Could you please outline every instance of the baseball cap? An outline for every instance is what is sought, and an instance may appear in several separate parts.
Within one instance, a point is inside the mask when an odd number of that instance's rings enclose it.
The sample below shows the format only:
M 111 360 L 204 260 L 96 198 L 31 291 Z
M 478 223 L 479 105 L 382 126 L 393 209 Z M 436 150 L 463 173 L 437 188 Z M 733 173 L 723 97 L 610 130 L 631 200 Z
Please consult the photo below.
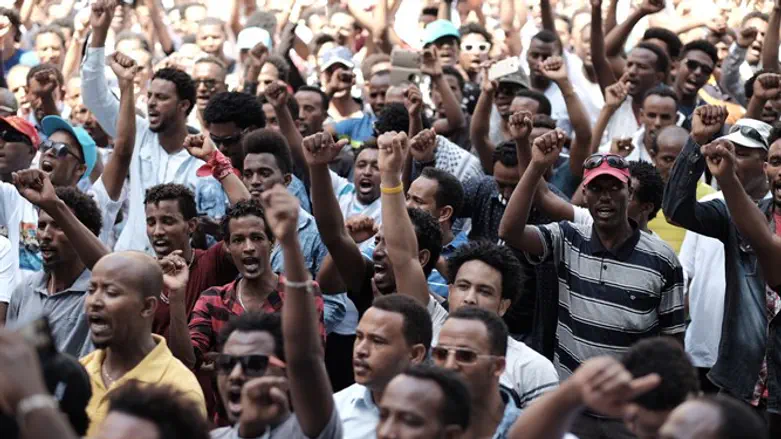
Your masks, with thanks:
M 350 69 L 354 69 L 354 64 L 352 61 L 352 54 L 350 50 L 343 46 L 338 46 L 327 50 L 323 53 L 320 59 L 320 67 L 321 71 L 325 71 L 334 64 L 342 64 Z
M 270 51 L 273 49 L 273 44 L 271 36 L 268 31 L 259 27 L 247 27 L 238 34 L 236 46 L 238 50 L 249 50 L 259 43 L 263 43 Z
M 59 116 L 45 116 L 41 122 L 42 131 L 47 137 L 58 131 L 66 131 L 76 138 L 80 145 L 82 150 L 82 154 L 87 168 L 83 177 L 88 177 L 91 173 L 95 165 L 97 158 L 97 146 L 95 142 L 83 127 L 74 127 Z
M 629 169 L 629 165 L 623 157 L 613 154 L 608 154 L 598 153 L 590 156 L 584 163 L 583 186 L 587 185 L 596 178 L 603 175 L 609 175 L 619 180 L 623 183 L 629 182 L 631 177 Z
M 458 29 L 451 21 L 447 20 L 439 19 L 428 24 L 425 28 L 423 34 L 423 41 L 424 45 L 432 44 L 437 40 L 443 37 L 450 36 L 454 37 L 460 40 L 461 36 Z
M 513 84 L 518 85 L 526 89 L 530 89 L 529 85 L 530 83 L 528 77 L 522 68 L 517 71 L 501 77 L 497 80 L 499 84 Z
M 744 118 L 737 121 L 730 129 L 728 134 L 719 138 L 720 139 L 728 140 L 735 144 L 743 147 L 769 149 L 768 141 L 772 129 L 771 125 L 761 121 L 753 119 Z
M 40 143 L 40 138 L 35 127 L 29 121 L 17 116 L 8 116 L 6 117 L 0 117 L 0 120 L 4 122 L 18 132 L 29 138 L 34 149 L 37 150 Z

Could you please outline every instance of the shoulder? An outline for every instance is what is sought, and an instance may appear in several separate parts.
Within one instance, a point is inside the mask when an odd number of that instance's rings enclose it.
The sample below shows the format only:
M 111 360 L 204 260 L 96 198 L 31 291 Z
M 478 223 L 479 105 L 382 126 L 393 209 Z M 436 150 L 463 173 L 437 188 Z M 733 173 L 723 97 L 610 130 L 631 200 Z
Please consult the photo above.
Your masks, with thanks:
M 357 398 L 358 398 L 366 391 L 366 387 L 357 383 L 355 383 L 350 386 L 334 394 L 333 397 L 336 404 L 337 408 L 341 408 L 344 404 L 348 404 Z
M 512 357 L 513 367 L 517 367 L 523 369 L 527 369 L 538 375 L 548 375 L 553 379 L 558 381 L 558 375 L 551 361 L 523 343 L 511 337 L 508 337 L 507 353 L 508 363 Z
M 679 266 L 678 258 L 674 249 L 665 241 L 658 236 L 659 235 L 644 232 L 640 232 L 640 238 L 637 245 L 637 248 L 642 251 L 650 252 L 661 258 L 665 259 L 669 264 Z

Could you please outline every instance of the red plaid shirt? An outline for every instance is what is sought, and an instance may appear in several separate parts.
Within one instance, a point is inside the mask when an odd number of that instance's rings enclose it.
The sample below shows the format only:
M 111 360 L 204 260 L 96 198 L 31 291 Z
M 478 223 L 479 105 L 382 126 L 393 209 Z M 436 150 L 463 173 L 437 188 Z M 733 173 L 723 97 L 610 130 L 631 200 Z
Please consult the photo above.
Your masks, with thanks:
M 245 311 L 237 297 L 236 286 L 241 277 L 224 286 L 207 289 L 203 292 L 196 303 L 190 316 L 189 327 L 191 341 L 195 350 L 198 365 L 206 354 L 217 350 L 217 338 L 222 329 L 231 317 L 242 315 Z M 285 277 L 279 273 L 279 282 L 275 291 L 270 294 L 262 306 L 263 311 L 269 313 L 276 313 L 281 311 L 285 298 Z M 324 321 L 324 302 L 318 285 L 315 282 L 315 300 L 319 321 L 320 334 L 324 342 L 326 335 Z

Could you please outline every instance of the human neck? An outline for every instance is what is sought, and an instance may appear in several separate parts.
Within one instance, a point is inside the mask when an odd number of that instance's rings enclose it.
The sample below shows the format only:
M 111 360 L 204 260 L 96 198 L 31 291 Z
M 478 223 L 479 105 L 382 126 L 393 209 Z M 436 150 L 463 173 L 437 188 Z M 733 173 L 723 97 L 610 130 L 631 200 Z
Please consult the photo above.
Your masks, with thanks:
M 597 226 L 596 229 L 597 234 L 603 246 L 608 250 L 612 250 L 618 247 L 626 241 L 631 235 L 633 231 L 631 226 L 628 220 L 626 220 L 615 228 L 604 228 Z
M 86 268 L 84 264 L 78 258 L 70 264 L 60 264 L 52 270 L 48 272 L 50 280 L 47 284 L 47 290 L 49 294 L 53 294 L 57 292 L 63 291 L 70 287 L 76 281 Z
M 680 101 L 679 106 L 692 107 L 696 105 L 697 93 L 695 93 L 689 96 L 683 94 L 680 90 L 676 89 L 675 91 L 680 97 Z
M 767 195 L 768 189 L 767 184 L 765 179 L 763 179 L 762 184 L 750 185 L 747 186 L 745 184 L 744 187 L 749 196 L 756 202 L 763 199 Z
M 330 105 L 339 115 L 343 116 L 347 116 L 358 110 L 359 108 L 358 104 L 353 100 L 351 95 L 347 91 L 346 93 L 335 96 L 331 99 Z
M 469 430 L 465 437 L 485 438 L 493 436 L 503 417 L 505 408 L 505 404 L 499 392 L 498 387 L 494 387 L 487 398 L 473 398 L 472 405 L 473 409 L 471 417 Z
M 134 343 L 118 343 L 106 349 L 106 353 L 104 363 L 109 376 L 115 381 L 123 376 L 138 365 L 156 346 L 156 343 L 152 336 L 150 331 L 147 336 L 138 338 L 132 337 L 127 340 L 137 341 Z M 121 345 L 121 349 L 116 348 Z
M 267 267 L 266 274 L 254 279 L 241 278 L 240 285 L 242 295 L 250 296 L 259 299 L 265 299 L 270 293 L 276 289 L 279 281 L 278 275 L 272 271 L 270 267 Z
M 183 147 L 184 140 L 187 135 L 186 123 L 180 123 L 164 131 L 157 133 L 158 141 L 164 150 L 169 154 L 173 154 L 179 152 Z
M 441 223 L 442 241 L 443 247 L 451 243 L 455 237 L 452 230 L 450 222 Z
M 551 81 L 546 78 L 542 77 L 532 77 L 531 82 L 532 88 L 540 92 L 545 92 L 550 85 Z

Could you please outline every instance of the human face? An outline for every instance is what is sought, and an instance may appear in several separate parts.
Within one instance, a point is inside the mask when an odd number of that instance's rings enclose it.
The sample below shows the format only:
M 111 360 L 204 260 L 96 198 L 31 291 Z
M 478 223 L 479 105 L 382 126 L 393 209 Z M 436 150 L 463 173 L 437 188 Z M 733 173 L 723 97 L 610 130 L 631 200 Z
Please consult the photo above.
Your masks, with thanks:
M 627 61 L 626 69 L 627 79 L 627 90 L 629 95 L 636 99 L 641 99 L 647 91 L 658 83 L 663 80 L 664 72 L 658 72 L 656 68 L 657 58 L 656 54 L 648 49 L 640 48 L 636 48 L 630 52 Z
M 37 56 L 41 63 L 49 63 L 61 67 L 64 53 L 63 42 L 57 34 L 53 33 L 42 33 L 37 36 L 35 40 L 35 51 Z
M 196 85 L 196 107 L 201 114 L 204 111 L 211 97 L 218 93 L 226 91 L 225 78 L 225 71 L 217 65 L 211 62 L 202 62 L 195 64 L 193 70 L 193 79 Z
M 646 98 L 640 113 L 640 119 L 646 129 L 645 135 L 652 139 L 664 128 L 675 124 L 677 117 L 677 107 L 675 102 L 672 98 L 655 95 L 651 95 Z
M 40 210 L 37 228 L 37 235 L 44 267 L 48 273 L 60 266 L 74 264 L 74 262 L 79 261 L 78 254 L 74 251 L 71 243 L 67 236 L 51 217 L 49 214 L 42 210 Z
M 80 126 L 84 128 L 93 139 L 98 147 L 104 147 L 108 146 L 111 140 L 107 133 L 101 127 L 93 113 L 89 111 L 85 105 L 79 102 L 77 105 L 71 107 L 70 123 L 75 126 Z
M 229 228 L 228 247 L 235 265 L 243 277 L 248 280 L 255 280 L 271 271 L 270 262 L 270 255 L 273 248 L 273 238 L 267 233 L 264 219 L 259 217 L 250 215 L 229 220 Z
M 498 113 L 506 120 L 511 116 L 510 108 L 513 100 L 522 87 L 516 84 L 500 83 L 499 84 L 495 98 L 495 103 Z
M 215 145 L 225 156 L 230 158 L 234 168 L 241 169 L 243 164 L 243 152 L 241 142 L 244 131 L 233 122 L 217 123 L 209 124 L 208 128 L 210 138 Z
M 448 286 L 450 308 L 452 312 L 464 306 L 473 306 L 503 315 L 512 301 L 502 298 L 502 274 L 495 268 L 479 260 L 472 260 L 463 264 L 459 269 L 452 284 Z
M 616 178 L 607 175 L 603 175 L 596 178 L 583 188 L 585 196 L 585 200 L 592 217 L 597 226 L 607 229 L 614 229 L 618 227 L 627 220 L 630 192 L 628 186 Z
M 410 363 L 412 356 L 408 345 L 403 335 L 404 318 L 401 314 L 370 307 L 360 320 L 356 330 L 353 352 L 353 369 L 355 382 L 365 386 L 372 390 L 383 390 L 392 378 L 405 369 Z
M 590 25 L 587 25 L 581 29 L 580 34 L 580 41 L 575 45 L 576 53 L 581 60 L 583 60 L 584 66 L 587 68 L 593 68 L 593 64 L 590 45 L 591 38 Z
M 435 218 L 440 218 L 440 210 L 436 202 L 436 196 L 439 186 L 436 180 L 420 177 L 413 181 L 407 193 L 407 207 L 416 208 L 420 209 L 430 214 Z
M 249 154 L 244 158 L 243 177 L 243 182 L 253 199 L 260 201 L 261 193 L 277 184 L 286 185 L 286 180 L 290 179 L 289 175 L 284 175 L 278 165 L 276 158 L 271 153 L 263 153 L 259 154 Z
M 103 439 L 161 439 L 160 432 L 156 424 L 151 421 L 124 413 L 120 411 L 110 411 L 106 417 L 99 425 L 99 432 L 97 436 Z
M 152 81 L 147 92 L 147 100 L 149 129 L 156 133 L 163 132 L 178 123 L 184 123 L 186 116 L 186 110 L 189 105 L 187 101 L 179 101 L 177 94 L 175 84 L 168 80 L 157 78 Z
M 58 131 L 49 136 L 49 141 L 63 143 L 67 145 L 67 149 L 69 153 L 62 156 L 58 156 L 54 148 L 43 151 L 39 165 L 40 170 L 47 174 L 54 186 L 75 186 L 86 170 L 86 166 L 83 162 L 83 156 L 81 147 L 76 138 L 75 138 L 65 131 Z
M 457 78 L 448 74 L 444 74 L 443 78 L 447 81 L 448 86 L 459 104 L 463 100 L 463 95 Z M 440 92 L 432 87 L 431 92 L 432 101 L 437 111 L 437 117 L 446 118 L 445 110 L 442 97 Z
M 265 62 L 262 67 L 258 77 L 258 86 L 257 93 L 260 94 L 264 93 L 266 88 L 280 79 L 279 72 L 275 65 L 269 62 Z
M 770 188 L 776 209 L 781 209 L 781 140 L 776 140 L 770 147 L 768 155 L 768 159 L 764 166 L 765 172 L 770 185 Z
M 519 111 L 527 111 L 534 115 L 539 114 L 540 103 L 536 100 L 529 97 L 523 96 L 516 96 L 512 101 L 510 108 L 510 110 L 513 114 Z
M 752 65 L 758 64 L 761 58 L 761 53 L 764 39 L 767 28 L 767 22 L 758 17 L 748 20 L 745 24 L 746 27 L 755 27 L 758 31 L 757 37 L 750 47 L 746 55 L 746 61 Z
M 670 174 L 676 159 L 683 149 L 684 144 L 679 141 L 674 137 L 665 135 L 659 138 L 657 142 L 658 149 L 655 156 L 653 158 L 653 162 L 665 183 L 669 180 Z
M 479 70 L 481 62 L 486 61 L 491 48 L 491 45 L 482 34 L 476 33 L 470 33 L 462 37 L 459 59 L 460 66 L 468 73 L 472 74 L 476 74 Z
M 443 348 L 462 348 L 476 353 L 478 357 L 474 363 L 470 364 L 459 363 L 454 352 L 450 351 L 444 360 L 432 355 L 435 365 L 455 371 L 461 375 L 470 390 L 473 401 L 484 401 L 489 393 L 497 390 L 499 377 L 504 369 L 504 356 L 496 357 L 490 354 L 490 340 L 487 328 L 482 321 L 453 318 L 447 318 L 441 329 L 437 346 Z
M 222 58 L 222 51 L 225 38 L 225 34 L 221 26 L 217 25 L 202 25 L 198 27 L 198 31 L 196 35 L 196 43 L 201 50 L 205 53 Z
M 376 432 L 378 439 L 418 439 L 443 438 L 445 427 L 441 421 L 441 415 L 445 401 L 445 396 L 440 387 L 431 380 L 424 380 L 403 374 L 394 377 L 386 388 L 378 405 L 380 414 Z
M 233 423 L 237 422 L 241 414 L 241 391 L 246 382 L 257 377 L 246 373 L 240 362 L 239 361 L 229 373 L 219 370 L 217 374 L 217 382 L 219 394 L 223 405 L 226 409 L 229 420 Z M 221 353 L 234 356 L 257 355 L 275 356 L 276 346 L 274 338 L 270 333 L 263 331 L 234 331 L 228 338 Z M 284 370 L 277 366 L 269 364 L 264 376 L 285 376 Z
M 164 257 L 177 250 L 185 251 L 190 248 L 190 236 L 195 230 L 195 219 L 188 220 L 184 218 L 178 200 L 162 200 L 156 203 L 146 203 L 145 208 L 147 237 L 158 257 Z
M 374 270 L 373 281 L 378 291 L 382 294 L 390 294 L 394 292 L 396 288 L 395 278 L 391 261 L 387 254 L 383 228 L 381 226 L 378 232 L 375 236 L 375 248 L 372 255 L 372 261 L 374 265 Z
M 764 186 L 766 182 L 766 176 L 764 170 L 764 165 L 767 155 L 763 149 L 759 148 L 751 148 L 735 145 L 736 167 L 736 173 L 738 178 L 741 182 L 748 193 L 752 193 L 758 190 Z
M 527 59 L 530 69 L 530 74 L 532 78 L 536 80 L 543 79 L 547 79 L 542 70 L 543 63 L 549 58 L 559 53 L 556 42 L 546 43 L 538 39 L 532 39 L 527 54 Z
M 79 77 L 75 77 L 67 81 L 65 89 L 65 96 L 64 100 L 67 105 L 72 108 L 76 106 L 81 103 L 81 80 Z
M 571 43 L 572 37 L 569 30 L 569 24 L 565 21 L 561 19 L 556 18 L 554 22 L 556 32 L 558 35 L 562 43 L 566 47 L 570 47 Z
M 368 84 L 367 91 L 367 99 L 374 113 L 379 114 L 385 104 L 385 96 L 390 85 L 390 76 L 387 74 L 374 74 L 371 78 Z
M 6 78 L 9 89 L 14 95 L 17 101 L 20 105 L 24 102 L 27 94 L 27 82 L 26 77 L 30 69 L 29 67 L 18 65 L 11 69 Z M 6 40 L 12 40 L 12 38 L 6 38 Z
M 459 59 L 460 46 L 459 40 L 452 36 L 445 36 L 434 41 L 433 44 L 437 49 L 442 65 L 455 66 Z
M 517 167 L 508 167 L 498 161 L 494 165 L 494 179 L 498 187 L 500 194 L 507 200 L 509 200 L 520 178 Z
M 659 432 L 659 439 L 717 439 L 720 437 L 719 433 L 722 423 L 718 409 L 711 404 L 696 400 L 685 402 L 677 407 L 670 415 L 662 427 Z
M 266 126 L 265 128 L 273 130 L 279 132 L 280 130 L 279 124 L 276 115 L 274 108 L 271 104 L 265 102 L 262 106 L 264 113 L 266 122 Z
M 4 122 L 0 121 L 0 131 L 5 131 L 9 132 L 9 139 L 13 137 L 15 141 L 6 141 L 0 136 L 0 175 L 3 179 L 10 178 L 11 173 L 28 168 L 35 154 L 35 151 L 29 142 L 29 138 L 25 137 L 20 133 Z M 24 141 L 16 141 L 17 140 L 27 139 Z
M 688 51 L 679 64 L 675 84 L 675 88 L 683 98 L 693 98 L 706 83 L 710 77 L 715 67 L 713 60 L 704 52 L 697 50 Z
M 379 150 L 372 148 L 366 148 L 355 158 L 354 173 L 354 178 L 356 193 L 356 197 L 362 204 L 367 205 L 372 203 L 380 197 L 380 176 L 378 164 Z
M 300 91 L 295 94 L 295 98 L 299 108 L 299 112 L 297 121 L 299 132 L 305 137 L 316 133 L 322 131 L 323 122 L 327 118 L 321 97 L 318 93 L 310 91 Z
M 336 13 L 332 15 L 330 23 L 334 31 L 334 36 L 337 40 L 337 44 L 345 47 L 352 48 L 352 44 L 355 36 L 355 19 L 350 15 L 342 13 Z
M 143 96 L 146 94 L 150 79 L 153 73 L 152 70 L 152 55 L 147 51 L 143 49 L 138 49 L 130 52 L 126 52 L 136 63 L 140 68 L 140 69 L 133 79 L 134 87 L 134 93 L 138 96 Z

